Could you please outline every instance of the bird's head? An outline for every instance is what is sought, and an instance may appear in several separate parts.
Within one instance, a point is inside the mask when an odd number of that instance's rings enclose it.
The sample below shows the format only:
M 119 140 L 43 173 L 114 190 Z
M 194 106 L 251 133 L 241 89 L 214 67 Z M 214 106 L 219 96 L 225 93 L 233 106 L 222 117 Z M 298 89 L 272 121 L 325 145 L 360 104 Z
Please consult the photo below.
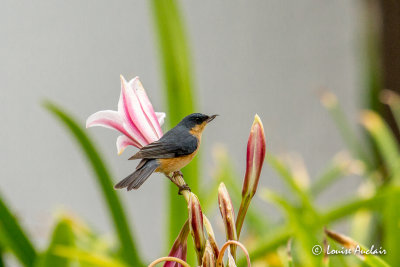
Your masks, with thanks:
M 204 114 L 198 113 L 194 113 L 185 117 L 180 123 L 183 126 L 189 129 L 189 130 L 193 135 L 197 135 L 201 134 L 207 124 L 213 120 L 217 115 L 213 115 L 209 116 Z

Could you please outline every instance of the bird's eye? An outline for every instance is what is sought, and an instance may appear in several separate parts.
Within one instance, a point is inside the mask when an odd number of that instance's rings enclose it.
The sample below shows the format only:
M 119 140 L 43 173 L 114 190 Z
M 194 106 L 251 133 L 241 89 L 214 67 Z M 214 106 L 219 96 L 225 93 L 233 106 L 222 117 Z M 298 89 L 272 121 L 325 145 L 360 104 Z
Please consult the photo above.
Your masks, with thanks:
M 196 123 L 201 123 L 201 119 L 199 118 L 194 119 L 196 120 Z

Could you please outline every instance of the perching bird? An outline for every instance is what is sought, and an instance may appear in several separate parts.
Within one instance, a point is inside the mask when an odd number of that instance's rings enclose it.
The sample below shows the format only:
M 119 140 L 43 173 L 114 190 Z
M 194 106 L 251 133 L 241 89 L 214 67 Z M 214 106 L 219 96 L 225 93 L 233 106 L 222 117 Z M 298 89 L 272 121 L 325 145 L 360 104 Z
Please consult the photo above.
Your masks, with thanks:
M 153 172 L 162 172 L 169 178 L 171 173 L 179 171 L 189 163 L 195 156 L 200 146 L 202 133 L 206 125 L 214 119 L 217 115 L 208 116 L 200 113 L 194 113 L 187 116 L 173 128 L 166 133 L 158 140 L 143 147 L 128 160 L 138 159 L 142 159 L 133 173 L 114 186 L 118 189 L 127 187 L 127 190 L 138 189 Z

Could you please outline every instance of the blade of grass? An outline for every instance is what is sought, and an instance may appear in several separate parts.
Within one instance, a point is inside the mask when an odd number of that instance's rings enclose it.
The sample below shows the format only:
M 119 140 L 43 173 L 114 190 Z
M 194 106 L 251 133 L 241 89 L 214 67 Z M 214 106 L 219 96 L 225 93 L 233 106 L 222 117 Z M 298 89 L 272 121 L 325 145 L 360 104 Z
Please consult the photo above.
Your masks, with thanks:
M 354 254 L 357 250 L 358 252 L 358 248 L 362 251 L 366 251 L 367 249 L 363 246 L 357 242 L 348 237 L 338 233 L 325 229 L 325 233 L 332 239 L 346 248 L 351 250 Z M 389 267 L 391 266 L 387 263 L 380 257 L 376 255 L 366 253 L 362 255 L 356 254 L 359 259 L 364 263 L 371 267 Z
M 155 21 L 155 25 L 160 47 L 159 47 L 162 60 L 162 66 L 166 88 L 166 95 L 169 124 L 170 127 L 175 125 L 185 116 L 195 111 L 194 92 L 192 82 L 190 58 L 189 50 L 186 38 L 184 27 L 176 0 L 152 0 L 152 6 L 153 16 Z M 167 232 L 168 248 L 173 243 L 180 230 L 180 226 L 185 222 L 187 215 L 187 204 L 177 196 L 177 189 L 173 184 L 169 185 L 168 212 L 168 228 Z M 198 180 L 199 174 L 198 159 L 194 159 L 183 171 L 185 180 L 194 192 L 198 192 Z
M 373 170 L 375 165 L 373 161 L 370 157 L 368 152 L 362 144 L 359 137 L 355 134 L 348 121 L 344 113 L 337 100 L 336 96 L 329 92 L 324 92 L 321 97 L 321 101 L 324 106 L 328 111 L 335 123 L 338 128 L 341 135 L 345 143 L 349 149 L 354 158 L 359 159 L 366 163 L 367 168 L 372 168 Z
M 274 169 L 279 175 L 279 177 L 283 179 L 287 184 L 290 189 L 299 197 L 305 207 L 306 207 L 310 210 L 313 210 L 313 205 L 312 205 L 310 197 L 308 195 L 305 190 L 304 191 L 296 181 L 294 176 L 288 166 L 286 166 L 283 162 L 273 155 L 269 154 L 266 158 L 267 158 L 267 161 Z
M 4 253 L 4 249 L 2 244 L 0 244 L 0 267 L 5 267 L 5 265 L 3 257 Z
M 365 127 L 371 135 L 378 147 L 379 151 L 382 156 L 386 166 L 388 168 L 389 174 L 393 184 L 400 185 L 400 153 L 398 148 L 397 143 L 392 133 L 389 128 L 380 116 L 376 113 L 372 111 L 364 111 L 362 115 L 362 122 Z
M 383 209 L 383 221 L 384 229 L 383 244 L 388 251 L 397 251 L 400 238 L 400 213 L 398 212 L 400 209 L 400 153 L 395 139 L 389 128 L 383 120 L 377 113 L 370 111 L 365 111 L 362 116 L 362 122 L 371 135 L 376 144 L 383 159 L 389 174 L 389 181 L 386 181 L 391 193 L 386 200 Z M 389 263 L 394 265 L 400 262 L 400 254 L 396 253 L 388 253 L 386 258 Z
M 321 254 L 320 256 L 313 255 L 309 253 L 311 248 L 316 244 L 318 244 L 317 231 L 321 229 L 317 226 L 320 225 L 319 220 L 319 215 L 312 210 L 309 210 L 308 207 L 299 207 L 295 206 L 282 197 L 275 193 L 269 190 L 265 189 L 262 192 L 262 196 L 266 199 L 270 200 L 275 203 L 282 208 L 285 212 L 289 222 L 290 226 L 293 231 L 293 238 L 299 242 L 299 259 L 303 264 L 299 265 L 316 266 L 322 266 Z
M 354 239 L 359 241 L 361 243 L 366 244 L 370 244 L 373 242 L 372 239 L 371 234 L 373 231 L 373 214 L 371 211 L 365 210 L 360 210 L 356 212 L 355 213 L 351 221 L 351 232 L 350 230 L 351 235 Z
M 392 112 L 398 127 L 400 126 L 400 95 L 393 91 L 389 90 L 383 90 L 380 97 L 382 102 L 390 107 L 391 112 Z
M 341 152 L 335 156 L 333 160 L 323 171 L 319 176 L 318 174 L 318 179 L 312 184 L 309 191 L 314 198 L 318 196 L 321 192 L 340 179 L 346 177 L 346 175 L 353 174 L 361 175 L 365 169 L 364 164 L 360 161 L 352 159 L 349 155 L 346 155 L 346 153 Z
M 54 249 L 54 253 L 60 257 L 64 257 L 64 258 L 77 260 L 82 263 L 86 263 L 98 267 L 125 267 L 130 266 L 123 263 L 115 259 L 109 257 L 103 254 L 92 252 L 85 251 L 77 248 L 70 247 L 59 245 Z
M 80 146 L 96 175 L 95 176 L 98 183 L 101 189 L 115 228 L 115 231 L 118 237 L 123 259 L 132 266 L 143 266 L 142 262 L 139 256 L 137 248 L 134 241 L 132 233 L 129 227 L 128 220 L 126 216 L 121 202 L 113 188 L 113 183 L 108 170 L 103 160 L 89 137 L 78 123 L 73 118 L 58 107 L 50 102 L 46 102 L 44 106 L 68 129 Z
M 8 208 L 1 196 L 0 197 L 0 236 L 4 239 L 0 242 L 9 249 L 15 256 L 19 260 L 22 265 L 28 267 L 33 266 L 37 257 L 36 250 L 20 225 L 18 221 Z
M 75 240 L 75 236 L 72 228 L 68 220 L 62 218 L 57 224 L 53 232 L 52 236 L 51 241 L 47 250 L 41 258 L 39 262 L 35 267 L 55 267 L 53 266 L 62 267 L 67 267 L 71 265 L 71 259 L 66 258 L 53 254 L 56 247 L 61 245 L 66 246 L 70 246 L 70 247 L 74 246 Z
M 312 185 L 310 189 L 310 193 L 314 198 L 318 196 L 321 192 L 340 179 L 345 177 L 344 169 L 340 166 L 335 164 L 328 167 L 319 177 Z
M 373 209 L 377 210 L 381 209 L 385 199 L 389 194 L 384 190 L 375 195 L 367 198 L 358 198 L 351 200 L 347 200 L 340 204 L 332 208 L 328 211 L 322 214 L 320 218 L 320 223 L 319 228 L 344 218 L 352 214 L 359 209 Z M 293 235 L 293 230 L 288 224 L 283 226 L 277 226 L 266 235 L 261 238 L 262 241 L 258 243 L 257 247 L 249 251 L 250 258 L 254 261 L 263 257 L 269 252 L 286 243 L 289 238 Z M 246 262 L 245 258 L 242 257 L 238 259 L 238 266 L 243 266 Z

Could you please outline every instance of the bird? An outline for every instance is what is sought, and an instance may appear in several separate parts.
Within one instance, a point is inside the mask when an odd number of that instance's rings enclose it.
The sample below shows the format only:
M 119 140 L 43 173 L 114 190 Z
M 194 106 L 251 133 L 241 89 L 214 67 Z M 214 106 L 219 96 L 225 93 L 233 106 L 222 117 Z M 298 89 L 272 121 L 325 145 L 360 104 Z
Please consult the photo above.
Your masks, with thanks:
M 207 124 L 216 118 L 217 114 L 209 116 L 201 113 L 193 113 L 183 118 L 178 124 L 163 135 L 160 139 L 149 144 L 143 147 L 128 160 L 141 159 L 134 172 L 115 185 L 115 189 L 127 188 L 127 192 L 133 189 L 138 189 L 149 177 L 154 172 L 164 173 L 171 180 L 171 175 L 177 172 L 181 174 L 180 170 L 192 161 L 197 153 L 201 143 L 202 134 Z M 185 189 L 191 190 L 186 184 L 179 188 L 179 192 Z

